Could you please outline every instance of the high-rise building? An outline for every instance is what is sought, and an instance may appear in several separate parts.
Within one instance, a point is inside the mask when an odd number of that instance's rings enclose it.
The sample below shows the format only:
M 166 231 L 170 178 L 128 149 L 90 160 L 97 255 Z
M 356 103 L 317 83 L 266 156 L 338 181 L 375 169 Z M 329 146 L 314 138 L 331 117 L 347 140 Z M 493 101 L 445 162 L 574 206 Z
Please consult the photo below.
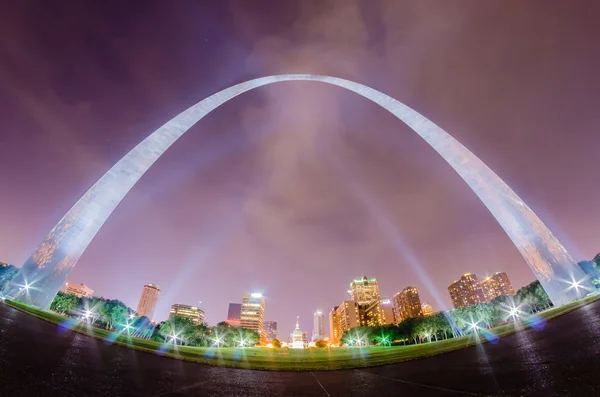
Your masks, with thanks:
M 452 302 L 455 308 L 465 307 L 485 302 L 486 300 L 485 296 L 475 274 L 469 273 L 465 273 L 460 279 L 452 283 L 448 288 Z
M 506 273 L 504 272 L 497 272 L 491 277 L 496 281 L 498 285 L 502 296 L 506 295 L 507 296 L 515 296 L 515 291 Z
M 422 312 L 423 316 L 429 316 L 433 314 L 433 310 L 432 306 L 428 303 L 427 302 L 423 302 L 421 306 L 422 306 Z
M 145 284 L 137 308 L 137 313 L 140 317 L 145 316 L 152 321 L 154 314 L 157 302 L 161 291 L 159 287 L 155 284 Z
M 350 290 L 348 291 L 350 295 L 352 300 L 353 300 L 360 305 L 366 305 L 370 304 L 374 301 L 378 301 L 381 299 L 378 284 L 375 278 L 369 280 L 366 276 L 361 279 L 357 279 L 353 280 L 350 284 Z
M 335 313 L 329 317 L 334 319 L 334 325 L 331 337 L 331 344 L 339 344 L 343 333 L 351 329 L 360 325 L 359 308 L 358 304 L 352 300 L 342 302 L 342 303 L 334 308 Z
M 393 301 L 396 317 L 396 321 L 399 323 L 409 318 L 415 318 L 423 316 L 422 309 L 417 287 L 408 286 L 393 296 Z
M 94 291 L 90 288 L 83 284 L 75 284 L 66 282 L 65 285 L 64 291 L 65 293 L 73 295 L 79 298 L 84 298 L 82 297 L 88 298 L 92 297 Z
M 380 300 L 376 300 L 366 305 L 360 305 L 359 310 L 360 326 L 367 326 L 371 327 L 380 326 L 385 324 L 385 317 Z
M 315 341 L 324 339 L 326 337 L 325 330 L 325 325 L 324 316 L 321 310 L 317 310 L 313 316 L 313 322 L 314 320 L 313 329 L 312 340 Z
M 491 301 L 502 295 L 497 280 L 491 277 L 488 277 L 480 283 L 481 288 L 485 297 L 486 301 Z
M 309 332 L 307 331 L 303 331 L 302 334 L 302 340 L 304 344 L 304 346 L 307 346 L 309 342 Z
M 263 334 L 263 328 L 265 304 L 265 299 L 261 293 L 244 293 L 242 297 L 240 323 L 240 327 L 254 330 L 261 334 Z M 261 335 L 261 340 L 264 336 Z
M 339 327 L 337 316 L 337 309 L 340 307 L 335 305 L 329 313 L 329 324 L 330 330 L 329 334 L 330 342 L 333 343 L 337 343 L 334 341 L 339 341 L 341 337 Z
M 380 301 L 383 314 L 383 325 L 392 324 L 396 323 L 395 315 L 392 300 L 388 298 L 385 298 Z
M 191 320 L 194 325 L 201 325 L 204 321 L 205 314 L 203 310 L 196 306 L 192 306 L 183 304 L 173 304 L 170 309 L 169 317 L 170 321 L 174 316 L 177 316 L 187 318 Z
M 228 310 L 228 314 L 226 322 L 231 326 L 234 327 L 239 327 L 240 325 L 241 313 L 242 304 L 238 303 L 230 303 L 229 306 Z
M 266 343 L 270 343 L 273 340 L 277 338 L 277 322 L 273 321 L 265 321 L 263 325 L 263 328 L 266 340 Z

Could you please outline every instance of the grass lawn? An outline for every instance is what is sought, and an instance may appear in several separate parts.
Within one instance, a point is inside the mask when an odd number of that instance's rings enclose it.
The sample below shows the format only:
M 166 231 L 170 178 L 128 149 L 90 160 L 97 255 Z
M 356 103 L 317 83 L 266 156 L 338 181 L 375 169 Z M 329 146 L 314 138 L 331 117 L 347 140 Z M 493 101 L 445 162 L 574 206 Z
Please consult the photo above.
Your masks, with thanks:
M 248 369 L 288 371 L 309 371 L 347 369 L 382 365 L 400 362 L 456 350 L 487 341 L 481 335 L 479 342 L 471 335 L 458 338 L 416 345 L 385 347 L 316 349 L 299 350 L 256 348 L 208 348 L 166 345 L 142 339 L 128 337 L 126 333 L 113 332 L 90 326 L 86 324 L 50 311 L 44 311 L 17 301 L 7 299 L 5 303 L 9 306 L 55 324 L 62 324 L 74 331 L 119 345 L 133 348 L 138 350 L 173 358 L 205 364 Z M 570 312 L 599 299 L 600 295 L 596 294 L 557 308 L 553 308 L 537 315 L 540 318 L 548 320 Z M 499 337 L 515 332 L 515 326 L 511 323 L 490 330 Z

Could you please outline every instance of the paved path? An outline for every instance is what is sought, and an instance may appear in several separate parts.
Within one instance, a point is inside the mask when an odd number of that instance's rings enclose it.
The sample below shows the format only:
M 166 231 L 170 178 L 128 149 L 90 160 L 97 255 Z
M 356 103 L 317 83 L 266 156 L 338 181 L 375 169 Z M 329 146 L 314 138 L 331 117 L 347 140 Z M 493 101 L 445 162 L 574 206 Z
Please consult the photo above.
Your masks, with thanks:
M 503 338 L 495 345 L 487 344 L 420 360 L 367 369 L 317 372 L 269 372 L 221 368 L 178 361 L 117 346 L 107 346 L 100 340 L 70 332 L 59 332 L 57 326 L 0 304 L 0 396 L 183 396 L 187 395 L 222 396 L 468 396 L 495 395 L 528 396 L 600 396 L 600 301 L 581 309 L 548 322 L 542 331 L 529 330 Z

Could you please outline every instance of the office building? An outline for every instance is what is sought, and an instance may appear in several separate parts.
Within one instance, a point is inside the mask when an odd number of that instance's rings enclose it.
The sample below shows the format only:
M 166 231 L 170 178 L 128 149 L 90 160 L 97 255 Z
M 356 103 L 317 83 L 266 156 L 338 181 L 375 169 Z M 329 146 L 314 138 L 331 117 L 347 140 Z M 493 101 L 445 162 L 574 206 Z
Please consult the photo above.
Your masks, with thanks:
M 361 326 L 367 326 L 371 327 L 380 326 L 385 324 L 385 318 L 380 300 L 376 300 L 367 305 L 363 305 L 359 306 L 359 314 L 360 322 L 359 320 Z
M 94 290 L 90 288 L 83 284 L 75 284 L 66 282 L 65 285 L 64 292 L 68 294 L 73 295 L 79 298 L 92 298 Z
M 144 316 L 151 320 L 152 322 L 156 306 L 160 293 L 160 288 L 155 284 L 148 284 L 144 285 L 141 297 L 137 307 L 137 313 L 140 317 Z
M 266 343 L 270 343 L 273 340 L 277 338 L 277 322 L 273 321 L 265 321 L 263 325 L 263 331 L 265 335 Z
M 504 272 L 497 272 L 491 277 L 497 282 L 500 292 L 500 296 L 515 296 L 515 291 L 506 273 Z
M 421 306 L 422 306 L 422 312 L 423 316 L 429 316 L 433 314 L 433 310 L 432 306 L 428 303 L 427 302 L 423 302 Z
M 228 324 L 233 327 L 239 327 L 240 325 L 241 313 L 242 304 L 238 303 L 230 303 L 229 305 L 228 312 L 227 321 L 226 319 L 227 324 Z
M 409 286 L 394 295 L 393 300 L 394 309 L 397 323 L 399 323 L 409 318 L 417 318 L 422 316 L 422 309 L 419 295 L 416 287 Z
M 333 333 L 331 333 L 331 344 L 339 344 L 342 336 L 345 332 L 360 325 L 359 308 L 358 304 L 352 300 L 342 302 L 342 303 L 334 308 L 334 314 L 329 317 L 334 319 Z
M 366 276 L 361 279 L 357 279 L 353 280 L 350 284 L 350 290 L 348 291 L 351 297 L 351 299 L 360 305 L 366 305 L 370 304 L 374 301 L 378 301 L 381 299 L 378 284 L 375 278 L 369 280 Z
M 453 305 L 456 308 L 465 307 L 486 302 L 486 299 L 483 291 L 479 283 L 475 274 L 469 273 L 465 273 L 460 279 L 452 283 L 448 288 Z
M 329 313 L 329 338 L 331 343 L 333 344 L 337 343 L 334 341 L 339 341 L 341 337 L 341 336 L 338 324 L 337 313 L 337 309 L 340 307 L 335 305 Z
M 326 337 L 325 330 L 324 314 L 319 310 L 314 313 L 313 318 L 313 329 L 312 340 L 315 341 L 324 339 Z
M 488 277 L 480 283 L 480 285 L 484 295 L 486 301 L 491 301 L 500 296 L 501 296 L 501 292 L 498 283 L 495 278 Z
M 388 298 L 385 298 L 380 301 L 381 305 L 381 309 L 383 314 L 383 325 L 391 324 L 395 324 L 396 322 L 393 304 L 392 300 Z
M 183 317 L 191 320 L 194 325 L 201 325 L 204 321 L 205 314 L 203 310 L 196 306 L 193 306 L 181 304 L 173 304 L 170 309 L 169 318 L 170 320 L 175 316 Z
M 242 299 L 240 321 L 240 327 L 254 330 L 261 334 L 261 339 L 264 339 L 263 332 L 265 300 L 261 293 L 243 293 Z

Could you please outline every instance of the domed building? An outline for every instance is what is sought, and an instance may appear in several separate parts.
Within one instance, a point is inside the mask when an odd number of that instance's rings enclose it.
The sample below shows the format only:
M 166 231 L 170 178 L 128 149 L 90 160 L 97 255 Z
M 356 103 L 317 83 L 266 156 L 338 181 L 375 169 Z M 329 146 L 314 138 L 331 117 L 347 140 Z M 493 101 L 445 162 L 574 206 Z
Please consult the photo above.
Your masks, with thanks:
M 303 337 L 303 333 L 300 328 L 299 325 L 299 316 L 297 316 L 297 321 L 295 329 L 292 334 L 292 344 L 291 348 L 296 349 L 304 349 L 305 347 Z

